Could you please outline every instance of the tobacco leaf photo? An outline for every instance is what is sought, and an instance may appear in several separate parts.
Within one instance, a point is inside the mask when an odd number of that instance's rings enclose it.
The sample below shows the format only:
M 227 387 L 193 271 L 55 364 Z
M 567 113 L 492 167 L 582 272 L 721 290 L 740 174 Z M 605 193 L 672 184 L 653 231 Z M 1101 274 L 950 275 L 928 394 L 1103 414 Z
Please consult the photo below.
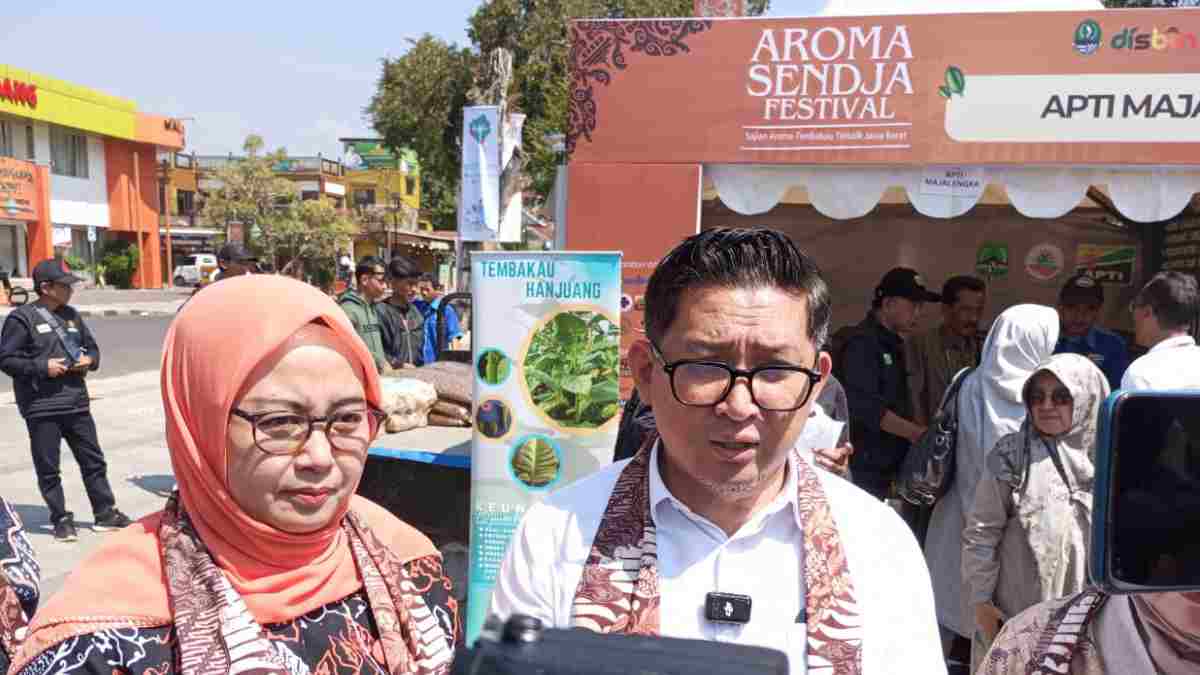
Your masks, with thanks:
M 510 360 L 501 352 L 494 350 L 489 350 L 480 356 L 477 370 L 480 378 L 489 385 L 496 385 L 502 382 L 507 378 L 510 367 Z
M 558 314 L 541 328 L 534 336 L 524 362 L 525 378 L 533 401 L 547 416 L 565 426 L 577 428 L 596 428 L 608 421 L 618 412 L 619 327 L 600 314 L 588 311 L 572 311 Z
M 547 486 L 557 479 L 560 468 L 560 461 L 553 447 L 545 438 L 533 437 L 525 442 L 514 452 L 511 463 L 514 474 L 521 482 L 530 487 L 538 488 Z

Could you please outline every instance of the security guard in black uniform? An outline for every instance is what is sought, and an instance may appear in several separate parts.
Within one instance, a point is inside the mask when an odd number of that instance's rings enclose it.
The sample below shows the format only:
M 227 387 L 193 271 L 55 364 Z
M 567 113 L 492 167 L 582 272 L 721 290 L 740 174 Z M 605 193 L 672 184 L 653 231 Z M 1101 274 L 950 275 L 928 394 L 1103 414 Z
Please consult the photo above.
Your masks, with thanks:
M 65 438 L 79 466 L 95 519 L 93 530 L 102 531 L 122 528 L 130 524 L 130 519 L 118 509 L 106 473 L 106 463 L 97 439 L 95 422 L 91 415 L 85 375 L 99 368 L 100 353 L 94 338 L 76 310 L 69 306 L 74 284 L 80 281 L 61 261 L 52 259 L 37 263 L 32 274 L 38 296 L 36 302 L 16 308 L 5 320 L 0 337 L 0 370 L 12 377 L 18 409 L 25 420 L 31 439 L 32 453 L 40 491 L 49 509 L 56 540 L 75 541 L 77 536 L 73 515 L 66 507 L 60 472 L 60 445 Z

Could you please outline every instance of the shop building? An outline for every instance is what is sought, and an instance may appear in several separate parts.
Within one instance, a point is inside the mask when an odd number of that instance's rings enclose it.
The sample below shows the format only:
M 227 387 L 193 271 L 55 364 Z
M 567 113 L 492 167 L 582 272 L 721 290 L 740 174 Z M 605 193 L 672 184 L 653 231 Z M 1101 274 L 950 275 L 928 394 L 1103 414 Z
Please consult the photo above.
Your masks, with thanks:
M 372 254 L 387 259 L 396 255 L 406 256 L 416 262 L 423 272 L 437 275 L 453 249 L 453 238 L 446 239 L 432 232 L 430 226 L 419 222 L 421 201 L 420 190 L 420 166 L 417 154 L 408 148 L 393 152 L 380 138 L 338 138 L 343 145 L 342 163 L 346 168 L 346 181 L 349 187 L 349 204 L 362 226 L 362 231 L 354 242 L 353 255 L 356 259 Z
M 108 240 L 126 240 L 140 248 L 140 266 L 133 283 L 138 288 L 160 288 L 157 213 L 159 209 L 155 165 L 159 149 L 178 150 L 184 145 L 184 129 L 179 120 L 140 112 L 134 102 L 11 66 L 0 66 L 0 206 L 0 267 L 24 277 L 38 260 L 57 255 L 74 255 L 90 264 Z

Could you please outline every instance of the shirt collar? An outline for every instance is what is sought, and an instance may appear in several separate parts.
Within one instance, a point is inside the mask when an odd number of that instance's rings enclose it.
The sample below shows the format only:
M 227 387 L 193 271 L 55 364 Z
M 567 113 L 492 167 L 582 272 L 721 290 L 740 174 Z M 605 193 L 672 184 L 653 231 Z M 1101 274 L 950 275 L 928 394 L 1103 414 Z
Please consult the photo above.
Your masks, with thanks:
M 1193 337 L 1189 335 L 1183 335 L 1166 339 L 1161 341 L 1157 344 L 1150 348 L 1151 352 L 1167 349 L 1182 347 L 1195 346 L 1196 343 Z
M 1097 351 L 1097 341 L 1098 329 L 1093 326 L 1085 335 L 1081 337 L 1064 336 L 1060 337 L 1060 341 L 1069 344 L 1081 345 L 1093 351 Z
M 753 516 L 747 524 L 764 522 L 768 518 L 786 508 L 790 508 L 798 528 L 803 529 L 803 525 L 798 500 L 798 483 L 796 462 L 800 461 L 793 451 L 789 456 L 784 486 L 780 493 L 765 507 Z M 672 506 L 689 518 L 702 518 L 672 494 L 663 481 L 659 467 L 659 454 L 661 447 L 661 439 L 655 442 L 651 452 L 649 482 L 651 517 L 656 528 L 660 526 L 658 510 L 664 503 Z

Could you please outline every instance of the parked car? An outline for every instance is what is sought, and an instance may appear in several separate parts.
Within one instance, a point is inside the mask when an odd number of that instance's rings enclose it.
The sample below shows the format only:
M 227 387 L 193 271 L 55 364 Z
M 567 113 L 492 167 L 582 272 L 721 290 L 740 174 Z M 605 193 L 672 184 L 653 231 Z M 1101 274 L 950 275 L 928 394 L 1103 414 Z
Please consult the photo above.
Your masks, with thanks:
M 218 266 L 215 254 L 199 254 L 181 257 L 179 265 L 176 266 L 172 276 L 173 284 L 178 287 L 187 286 L 197 286 L 209 280 L 211 276 Z

